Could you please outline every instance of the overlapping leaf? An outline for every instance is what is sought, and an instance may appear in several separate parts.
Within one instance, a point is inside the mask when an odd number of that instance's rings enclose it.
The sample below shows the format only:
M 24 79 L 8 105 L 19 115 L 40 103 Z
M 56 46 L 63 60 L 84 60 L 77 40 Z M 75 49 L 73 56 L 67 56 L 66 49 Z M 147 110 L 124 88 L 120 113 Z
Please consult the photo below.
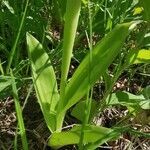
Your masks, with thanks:
M 89 70 L 89 62 L 90 54 L 88 54 L 77 69 L 67 86 L 64 100 L 64 110 L 66 110 L 76 103 L 77 102 L 86 94 L 88 87 L 93 85 L 96 81 L 106 70 L 115 58 L 119 52 L 125 40 L 125 39 L 129 32 L 130 23 L 126 23 L 126 24 L 117 25 L 109 34 L 96 45 L 92 52 L 92 61 L 90 65 L 91 70 Z M 90 73 L 90 82 L 89 79 L 89 71 Z

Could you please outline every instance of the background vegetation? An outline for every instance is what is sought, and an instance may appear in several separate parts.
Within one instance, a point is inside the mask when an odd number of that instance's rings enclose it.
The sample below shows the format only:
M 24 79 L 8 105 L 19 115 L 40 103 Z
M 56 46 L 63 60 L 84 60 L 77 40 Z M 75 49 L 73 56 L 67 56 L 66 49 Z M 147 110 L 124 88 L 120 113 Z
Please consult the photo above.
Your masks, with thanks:
M 150 149 L 150 65 L 150 13 L 149 8 L 150 4 L 150 0 L 81 0 L 40 0 L 36 1 L 32 0 L 1 0 L 0 3 L 0 109 L 0 149 L 4 150 L 13 149 L 40 149 L 98 149 L 116 149 L 120 150 L 133 149 Z

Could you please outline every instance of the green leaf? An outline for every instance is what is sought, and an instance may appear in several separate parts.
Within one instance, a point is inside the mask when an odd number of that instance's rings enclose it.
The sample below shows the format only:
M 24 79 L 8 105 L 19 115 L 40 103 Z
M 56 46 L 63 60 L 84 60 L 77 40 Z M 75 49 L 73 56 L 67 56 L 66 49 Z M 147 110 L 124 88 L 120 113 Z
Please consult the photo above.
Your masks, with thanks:
M 27 38 L 28 52 L 31 63 L 32 69 L 32 74 L 34 85 L 38 99 L 38 101 L 40 105 L 47 124 L 50 130 L 53 131 L 55 130 L 55 118 L 56 112 L 55 108 L 57 104 L 59 99 L 59 95 L 57 89 L 57 83 L 54 71 L 50 60 L 49 57 L 45 51 L 42 46 L 33 36 L 28 33 L 27 34 Z
M 126 91 L 122 92 L 121 91 L 114 93 L 108 96 L 108 98 L 106 100 L 106 105 L 122 105 L 127 107 L 131 107 L 135 109 L 140 109 L 138 108 L 146 109 L 150 109 L 150 104 L 149 99 L 144 99 L 146 98 L 142 95 L 135 95 L 128 92 L 124 92 Z
M 130 50 L 130 51 L 127 56 L 126 59 L 126 64 L 129 65 L 142 63 L 146 63 L 149 64 L 150 62 L 150 50 L 140 49 L 142 50 Z
M 63 45 L 62 63 L 61 66 L 61 73 L 60 90 L 60 101 L 57 108 L 57 112 L 59 115 L 62 110 L 64 105 L 64 99 L 66 88 L 67 81 L 69 70 L 72 54 L 73 47 L 75 39 L 77 27 L 78 26 L 78 22 L 80 13 L 81 5 L 81 0 L 68 0 L 66 5 L 65 22 L 64 28 Z M 57 116 L 57 123 L 56 128 L 57 130 L 61 130 L 64 118 L 64 114 L 66 113 L 63 113 L 62 116 Z
M 80 102 L 77 104 L 76 104 L 71 113 L 71 115 L 81 121 L 83 121 L 85 116 L 84 117 L 85 111 L 84 107 L 85 109 L 85 105 L 86 101 L 82 101 Z M 97 105 L 96 101 L 92 100 L 91 107 L 90 116 L 89 120 L 93 117 L 95 113 L 94 113 L 96 109 L 96 105 Z
M 93 86 L 94 84 L 100 76 L 104 73 L 115 58 L 119 52 L 129 32 L 129 28 L 131 24 L 132 23 L 127 23 L 119 25 L 118 25 L 105 37 L 100 41 L 98 43 L 95 47 L 92 52 L 92 61 L 90 65 L 91 70 L 90 71 L 90 76 L 91 80 L 89 82 L 89 61 L 90 55 L 89 53 L 81 63 L 75 72 L 73 76 L 67 86 L 64 100 L 65 100 L 64 105 L 64 111 L 65 111 L 80 100 L 86 93 L 89 86 Z
M 66 131 L 58 133 L 53 133 L 50 138 L 48 144 L 50 146 L 54 148 L 59 148 L 66 145 L 77 144 L 79 143 L 81 132 L 82 127 L 83 126 L 80 125 L 73 127 L 70 131 Z M 119 133 L 116 133 L 114 130 L 103 127 L 96 126 L 92 125 L 86 125 L 83 132 L 84 132 L 84 141 L 83 139 L 84 144 L 86 144 L 93 143 L 97 141 L 105 138 L 105 139 L 102 144 L 107 141 L 113 139 L 111 138 L 115 138 L 119 136 Z M 109 136 L 109 135 L 114 132 L 115 134 L 113 136 Z

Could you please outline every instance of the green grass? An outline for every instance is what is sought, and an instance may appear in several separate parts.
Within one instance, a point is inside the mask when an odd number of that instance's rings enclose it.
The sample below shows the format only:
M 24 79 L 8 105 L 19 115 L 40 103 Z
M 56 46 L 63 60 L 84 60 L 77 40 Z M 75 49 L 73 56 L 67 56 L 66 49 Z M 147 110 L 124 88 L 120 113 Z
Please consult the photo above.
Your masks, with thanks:
M 11 70 L 12 84 L 12 88 L 13 94 L 15 105 L 15 107 L 17 115 L 18 125 L 19 129 L 19 133 L 21 137 L 22 141 L 22 144 L 23 150 L 28 150 L 28 144 L 26 134 L 24 123 L 23 119 L 22 110 L 22 109 L 19 102 L 18 94 L 16 84 L 15 79 Z
M 8 74 L 12 63 L 12 61 L 14 58 L 14 57 L 16 50 L 20 37 L 21 33 L 25 20 L 27 10 L 29 2 L 29 0 L 27 0 L 26 3 L 22 18 L 20 24 L 17 34 L 14 44 L 11 51 L 9 55 L 8 64 L 6 68 L 6 71 Z

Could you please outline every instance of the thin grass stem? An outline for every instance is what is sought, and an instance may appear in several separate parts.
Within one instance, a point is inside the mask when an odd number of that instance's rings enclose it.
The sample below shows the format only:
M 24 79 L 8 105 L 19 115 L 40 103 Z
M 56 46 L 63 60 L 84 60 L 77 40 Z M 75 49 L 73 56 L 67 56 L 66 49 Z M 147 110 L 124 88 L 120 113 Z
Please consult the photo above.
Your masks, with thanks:
M 23 150 L 28 150 L 28 144 L 26 136 L 25 128 L 22 114 L 22 111 L 19 101 L 17 89 L 15 79 L 11 70 L 10 74 L 11 72 L 12 82 L 12 88 L 13 94 L 15 105 L 16 112 L 18 121 L 18 124 L 20 132 L 22 142 L 23 148 Z
M 90 33 L 90 37 L 89 39 L 87 35 L 87 38 L 90 52 L 89 59 L 89 68 L 88 72 L 89 71 L 88 75 L 89 79 L 89 86 L 87 92 L 87 96 L 85 106 L 85 110 L 84 119 L 82 124 L 81 135 L 79 143 L 79 150 L 83 150 L 84 148 L 84 132 L 86 124 L 90 123 L 89 122 L 89 119 L 91 110 L 91 106 L 92 100 L 93 88 L 91 87 L 90 89 L 91 81 L 91 71 L 92 55 L 92 42 L 93 44 L 92 37 L 93 32 L 92 29 L 92 18 L 90 4 L 90 0 L 88 3 L 89 22 Z
M 19 40 L 21 34 L 21 30 L 22 30 L 25 19 L 25 17 L 26 15 L 29 2 L 29 0 L 26 1 L 25 9 L 23 13 L 23 14 L 20 25 L 18 31 L 15 41 L 9 56 L 7 68 L 6 66 L 6 73 L 9 73 L 10 68 L 15 54 L 16 50 Z

